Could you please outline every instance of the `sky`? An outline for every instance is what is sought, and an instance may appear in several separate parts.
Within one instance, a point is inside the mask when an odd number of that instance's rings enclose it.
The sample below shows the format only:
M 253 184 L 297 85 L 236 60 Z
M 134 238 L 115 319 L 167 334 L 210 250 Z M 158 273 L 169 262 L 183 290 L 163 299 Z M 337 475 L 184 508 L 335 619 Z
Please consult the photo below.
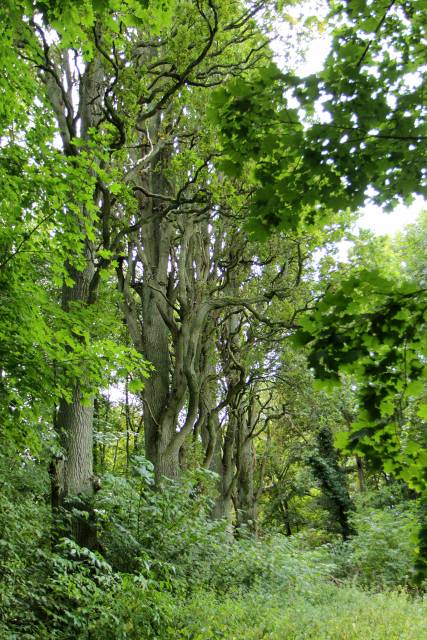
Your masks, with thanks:
M 361 216 L 355 226 L 355 229 L 363 228 L 367 228 L 379 235 L 392 235 L 403 229 L 405 225 L 414 223 L 422 209 L 427 207 L 427 203 L 421 197 L 417 197 L 411 206 L 407 207 L 403 205 L 399 205 L 390 213 L 386 213 L 379 207 L 372 205 L 364 208 Z

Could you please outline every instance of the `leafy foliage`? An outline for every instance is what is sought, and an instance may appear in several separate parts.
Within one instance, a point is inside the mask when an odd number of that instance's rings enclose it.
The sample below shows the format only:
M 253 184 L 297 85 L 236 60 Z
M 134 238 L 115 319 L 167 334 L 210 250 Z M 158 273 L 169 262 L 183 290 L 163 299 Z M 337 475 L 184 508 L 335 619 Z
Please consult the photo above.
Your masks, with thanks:
M 240 175 L 244 169 L 250 171 L 254 188 L 249 229 L 258 238 L 265 237 L 269 230 L 276 228 L 294 229 L 306 224 L 324 225 L 338 212 L 350 207 L 354 210 L 368 199 L 391 208 L 401 201 L 409 202 L 414 193 L 426 194 L 425 157 L 426 120 L 422 78 L 424 61 L 419 43 L 426 26 L 412 3 L 390 4 L 388 9 L 376 2 L 374 12 L 370 3 L 359 2 L 355 4 L 337 2 L 332 7 L 333 39 L 331 52 L 321 73 L 302 78 L 282 73 L 273 63 L 248 78 L 233 80 L 214 95 L 212 101 L 212 117 L 220 128 L 224 154 L 219 166 L 230 176 Z M 299 104 L 296 110 L 290 96 Z
M 352 213 L 367 197 L 391 207 L 425 190 L 422 159 L 425 128 L 421 86 L 423 21 L 409 2 L 391 3 L 386 11 L 375 3 L 345 3 L 332 6 L 333 48 L 323 73 L 303 79 L 277 70 L 264 32 L 278 2 L 102 0 L 7 0 L 1 5 L 0 74 L 0 430 L 0 636 L 7 638 L 86 638 L 151 639 L 234 637 L 367 637 L 376 624 L 375 637 L 422 638 L 424 605 L 395 593 L 389 601 L 348 586 L 347 579 L 375 589 L 413 586 L 412 560 L 425 569 L 427 530 L 423 525 L 417 550 L 411 534 L 425 516 L 427 475 L 423 376 L 425 372 L 425 265 L 415 253 L 426 246 L 414 231 L 392 255 L 383 255 L 376 244 L 361 245 L 344 278 L 327 255 L 318 273 L 328 277 L 326 296 L 315 266 L 307 267 L 315 248 L 339 238 Z M 406 503 L 374 507 L 366 501 L 350 518 L 355 482 L 349 459 L 354 453 L 367 453 L 384 475 L 361 463 L 358 489 L 400 481 Z M 333 383 L 349 372 L 359 403 L 346 387 L 342 394 L 315 392 L 304 356 L 285 345 L 302 313 L 310 309 L 295 340 L 307 347 L 315 375 Z M 125 380 L 124 399 L 104 399 L 105 386 Z M 339 460 L 331 435 L 346 424 Z M 229 507 L 228 521 L 213 518 L 220 499 Z M 92 405 L 96 411 L 96 444 L 92 452 Z M 343 532 L 345 544 L 332 543 L 331 530 Z M 251 536 L 260 508 L 260 538 Z M 78 536 L 76 523 L 97 536 Z M 58 526 L 62 516 L 69 526 L 65 537 Z M 151 374 L 141 405 L 137 398 Z M 159 478 L 164 471 L 180 481 Z M 281 232 L 260 243 L 273 229 Z M 145 349 L 156 366 L 145 362 Z
M 415 284 L 407 283 L 399 284 L 386 278 L 376 271 L 363 270 L 341 282 L 336 290 L 328 292 L 311 317 L 303 321 L 304 330 L 298 334 L 297 339 L 308 343 L 312 341 L 309 361 L 317 376 L 322 379 L 337 381 L 339 370 L 348 372 L 357 377 L 361 407 L 358 419 L 346 440 L 350 448 L 354 447 L 362 453 L 370 452 L 387 471 L 400 476 L 416 488 L 423 489 L 425 480 L 423 474 L 423 447 L 414 442 L 407 442 L 405 447 L 401 448 L 401 428 L 399 408 L 405 397 L 422 398 L 425 367 L 423 360 L 426 354 L 425 345 L 425 313 L 424 294 Z M 424 410 L 421 405 L 418 410 L 421 418 Z
M 365 495 L 358 500 L 358 509 L 351 517 L 352 526 L 358 533 L 343 545 L 336 557 L 339 566 L 338 573 L 353 580 L 358 584 L 371 588 L 392 588 L 396 585 L 408 586 L 413 582 L 415 561 L 417 552 L 417 531 L 416 518 L 417 504 L 394 501 L 388 506 L 381 508 L 373 508 L 369 503 L 371 496 Z

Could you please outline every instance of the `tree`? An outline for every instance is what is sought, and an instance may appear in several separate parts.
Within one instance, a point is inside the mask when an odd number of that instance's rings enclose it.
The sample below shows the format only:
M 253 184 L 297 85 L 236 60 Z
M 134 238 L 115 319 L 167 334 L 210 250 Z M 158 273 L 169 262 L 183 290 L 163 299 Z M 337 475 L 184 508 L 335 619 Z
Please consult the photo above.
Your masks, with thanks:
M 249 228 L 255 237 L 261 238 L 276 228 L 293 229 L 313 224 L 317 228 L 333 222 L 338 212 L 359 207 L 367 200 L 390 207 L 402 201 L 408 202 L 417 193 L 426 195 L 425 173 L 424 175 L 426 127 L 422 77 L 424 60 L 419 43 L 425 28 L 425 22 L 416 11 L 414 3 L 390 3 L 386 9 L 380 2 L 334 3 L 329 20 L 332 38 L 332 48 L 321 73 L 302 78 L 281 71 L 272 63 L 250 78 L 231 81 L 213 95 L 211 116 L 221 130 L 224 156 L 219 164 L 228 175 L 239 175 L 245 167 L 250 166 L 254 190 Z M 299 108 L 290 108 L 290 94 Z
M 391 259 L 385 253 L 383 265 L 378 244 L 374 253 L 370 242 L 363 246 L 345 277 L 335 276 L 328 292 L 310 315 L 301 322 L 303 328 L 297 335 L 296 340 L 309 345 L 309 361 L 317 377 L 325 381 L 339 383 L 341 371 L 350 373 L 356 381 L 359 404 L 358 414 L 348 433 L 343 433 L 337 442 L 345 450 L 368 456 L 376 465 L 395 477 L 403 480 L 413 489 L 425 495 L 426 488 L 425 393 L 426 324 L 425 317 L 427 306 L 422 270 L 417 269 L 418 255 L 414 255 L 413 230 L 395 243 L 395 255 L 401 270 L 399 277 L 390 268 Z M 411 423 L 419 428 L 410 427 Z
M 114 13 L 106 26 L 108 13 L 97 12 L 90 4 L 81 5 L 81 14 L 69 3 L 59 7 L 54 3 L 35 5 L 24 2 L 8 4 L 3 10 L 6 39 L 18 52 L 18 62 L 6 57 L 11 75 L 16 65 L 25 77 L 24 88 L 36 102 L 35 114 L 38 121 L 42 113 L 51 124 L 54 115 L 62 145 L 62 153 L 52 149 L 53 126 L 48 139 L 40 137 L 30 148 L 30 167 L 37 157 L 34 148 L 48 152 L 50 158 L 57 163 L 53 171 L 54 178 L 38 175 L 40 192 L 53 212 L 35 220 L 33 226 L 24 229 L 21 242 L 18 238 L 12 256 L 25 250 L 28 235 L 32 242 L 40 236 L 49 240 L 49 230 L 57 241 L 56 275 L 62 282 L 60 317 L 65 326 L 54 334 L 62 343 L 61 364 L 71 361 L 71 366 L 62 367 L 62 383 L 58 392 L 59 406 L 55 422 L 66 456 L 53 461 L 51 468 L 54 494 L 59 505 L 65 498 L 78 494 L 90 498 L 94 489 L 92 460 L 94 388 L 100 380 L 105 362 L 95 348 L 91 306 L 95 305 L 102 273 L 110 262 L 110 217 L 111 193 L 105 183 L 111 180 L 109 173 L 111 155 L 124 144 L 120 120 L 112 106 L 111 95 L 117 80 L 115 67 L 107 69 L 101 42 L 102 37 L 110 41 L 120 18 Z M 133 3 L 133 8 L 139 16 L 147 14 L 138 3 Z M 76 536 L 83 542 L 86 534 L 76 525 Z M 112 364 L 114 351 L 111 343 L 106 346 Z M 28 202 L 23 202 L 30 211 L 29 218 L 36 216 Z M 36 196 L 33 202 L 39 207 L 43 200 Z M 128 40 L 123 36 L 120 45 L 128 47 Z M 25 137 L 31 144 L 31 134 Z
M 331 521 L 338 526 L 339 531 L 342 535 L 345 541 L 355 532 L 349 521 L 349 514 L 354 508 L 349 493 L 347 485 L 345 471 L 340 467 L 337 452 L 333 444 L 333 436 L 331 430 L 326 426 L 321 426 L 316 436 L 317 443 L 317 450 L 307 459 L 321 485 L 326 503 L 326 507 L 331 515 Z
M 216 310 L 233 304 L 233 300 L 221 297 L 222 277 L 219 215 L 234 215 L 231 199 L 240 207 L 244 206 L 244 195 L 239 198 L 238 190 L 212 171 L 212 159 L 217 151 L 211 141 L 215 133 L 206 121 L 204 94 L 226 78 L 250 72 L 268 56 L 267 41 L 253 19 L 264 3 L 254 5 L 249 11 L 236 3 L 233 7 L 222 3 L 207 3 L 207 10 L 190 5 L 177 18 L 172 35 L 166 33 L 162 45 L 155 48 L 141 44 L 151 78 L 150 85 L 154 98 L 162 85 L 171 78 L 179 84 L 179 89 L 146 117 L 147 135 L 151 147 L 145 148 L 134 166 L 134 187 L 138 200 L 138 221 L 129 237 L 118 267 L 119 286 L 124 296 L 123 309 L 134 345 L 154 364 L 155 372 L 144 388 L 144 429 L 146 454 L 155 467 L 158 480 L 163 476 L 175 478 L 180 474 L 180 452 L 194 429 L 201 431 L 205 401 L 201 395 L 212 370 L 204 348 Z M 169 68 L 177 47 L 187 52 L 188 60 L 182 55 L 183 69 Z M 194 58 L 195 45 L 201 53 Z

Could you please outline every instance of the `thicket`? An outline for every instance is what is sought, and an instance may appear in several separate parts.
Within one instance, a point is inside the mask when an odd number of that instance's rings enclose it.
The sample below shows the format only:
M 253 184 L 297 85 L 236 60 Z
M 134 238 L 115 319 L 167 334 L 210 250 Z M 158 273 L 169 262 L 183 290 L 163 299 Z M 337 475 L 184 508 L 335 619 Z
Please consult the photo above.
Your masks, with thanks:
M 30 457 L 20 456 L 12 469 L 8 458 L 1 456 L 2 485 L 0 519 L 0 633 L 2 638 L 58 638 L 128 639 L 221 638 L 312 638 L 421 639 L 427 637 L 424 624 L 427 606 L 413 585 L 413 562 L 416 551 L 417 502 L 404 500 L 401 486 L 387 487 L 360 495 L 351 522 L 358 533 L 345 542 L 324 532 L 323 541 L 315 524 L 290 538 L 282 532 L 266 531 L 256 540 L 249 531 L 234 539 L 227 522 L 210 519 L 215 480 L 210 472 L 190 472 L 179 485 L 170 481 L 161 492 L 155 489 L 151 464 L 141 457 L 134 459 L 129 477 L 107 473 L 103 478 L 104 486 L 92 504 L 99 545 L 97 551 L 82 548 L 69 538 L 52 539 L 53 524 L 49 500 L 49 480 L 44 465 Z

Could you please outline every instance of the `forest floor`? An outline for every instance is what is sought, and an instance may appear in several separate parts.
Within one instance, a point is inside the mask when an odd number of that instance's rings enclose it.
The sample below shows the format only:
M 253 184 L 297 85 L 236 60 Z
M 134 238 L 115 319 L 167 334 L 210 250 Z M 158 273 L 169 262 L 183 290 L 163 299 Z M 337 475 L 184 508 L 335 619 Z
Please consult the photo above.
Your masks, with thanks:
M 332 584 L 315 585 L 311 590 L 309 582 L 302 591 L 281 593 L 255 590 L 245 594 L 228 595 L 221 599 L 206 592 L 195 595 L 181 613 L 182 631 L 177 631 L 176 637 L 197 640 L 300 640 L 306 639 L 323 640 L 427 640 L 427 600 L 412 597 L 401 591 L 375 593 L 364 591 L 353 586 L 339 586 Z
M 46 469 L 34 461 L 26 466 L 7 467 L 7 457 L 0 455 L 0 478 L 4 479 L 0 496 L 0 640 L 380 640 L 427 640 L 427 582 L 419 583 L 414 574 L 416 548 L 416 505 L 412 502 L 398 502 L 392 507 L 368 505 L 366 496 L 352 517 L 358 534 L 345 542 L 324 529 L 308 528 L 289 537 L 277 531 L 258 538 L 245 534 L 231 539 L 227 524 L 206 518 L 206 496 L 202 493 L 190 494 L 191 483 L 184 492 L 183 485 L 172 484 L 162 492 L 142 491 L 140 477 L 130 479 L 108 476 L 97 503 L 98 512 L 105 515 L 99 533 L 104 555 L 80 546 L 65 537 L 52 549 L 50 505 L 46 500 Z M 139 527 L 138 513 L 144 514 L 144 527 Z

